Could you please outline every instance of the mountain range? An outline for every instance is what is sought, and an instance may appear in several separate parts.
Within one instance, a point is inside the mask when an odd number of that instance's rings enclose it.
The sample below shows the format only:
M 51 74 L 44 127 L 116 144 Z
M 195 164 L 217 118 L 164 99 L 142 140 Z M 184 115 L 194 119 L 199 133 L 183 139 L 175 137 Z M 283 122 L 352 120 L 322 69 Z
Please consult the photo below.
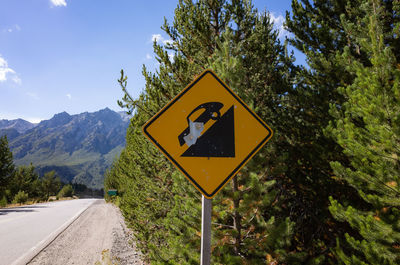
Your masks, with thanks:
M 111 165 L 114 158 L 118 156 L 125 145 L 126 130 L 129 124 L 129 117 L 123 112 L 116 112 L 106 108 L 99 111 L 91 113 L 86 112 L 74 115 L 70 115 L 66 112 L 55 114 L 51 119 L 41 121 L 37 125 L 21 119 L 11 120 L 0 120 L 0 136 L 7 135 L 10 148 L 13 154 L 15 165 L 28 165 L 32 163 L 40 175 L 54 169 L 63 182 L 80 183 L 92 188 L 102 188 L 106 169 Z

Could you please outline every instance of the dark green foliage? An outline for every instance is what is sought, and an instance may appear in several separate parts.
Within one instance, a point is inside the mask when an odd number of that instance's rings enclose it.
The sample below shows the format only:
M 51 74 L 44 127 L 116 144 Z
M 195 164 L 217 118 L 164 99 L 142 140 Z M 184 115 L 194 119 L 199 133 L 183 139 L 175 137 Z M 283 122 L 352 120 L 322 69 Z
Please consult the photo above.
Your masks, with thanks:
M 232 181 L 223 192 L 214 199 L 215 220 L 218 225 L 215 230 L 218 241 L 213 253 L 221 264 L 229 264 L 242 263 L 257 264 L 264 263 L 268 256 L 271 261 L 276 260 L 298 262 L 302 258 L 295 253 L 288 254 L 287 250 L 291 245 L 291 239 L 294 232 L 294 223 L 277 207 L 271 207 L 272 202 L 279 199 L 279 193 L 273 190 L 281 184 L 275 180 L 274 172 L 282 177 L 282 171 L 272 171 L 265 166 L 273 164 L 275 168 L 286 157 L 285 153 L 275 153 L 275 149 L 284 140 L 275 138 L 269 143 L 253 159 Z M 217 42 L 219 48 L 209 60 L 210 67 L 220 76 L 269 124 L 273 127 L 276 135 L 285 134 L 288 127 L 282 125 L 288 122 L 283 119 L 279 121 L 275 119 L 276 115 L 283 117 L 286 110 L 279 108 L 287 105 L 291 100 L 291 86 L 294 76 L 290 71 L 295 71 L 291 58 L 285 57 L 285 48 L 281 46 L 266 14 L 258 17 L 248 10 L 245 14 L 247 22 L 254 26 L 250 33 L 250 28 L 240 28 L 236 31 L 227 31 L 222 34 L 223 42 Z M 232 39 L 238 38 L 234 34 L 248 36 L 247 41 L 240 42 L 232 47 Z M 276 206 L 281 205 L 280 200 Z
M 5 195 L 4 194 L 1 200 L 0 198 L 0 207 L 5 207 L 7 204 L 7 199 Z
M 346 234 L 345 240 L 339 240 L 336 253 L 343 264 L 400 264 L 400 232 L 399 213 L 400 199 L 399 179 L 400 167 L 399 159 L 400 153 L 399 147 L 400 139 L 400 94 L 399 83 L 400 79 L 399 62 L 399 19 L 400 4 L 397 0 L 390 4 L 381 1 L 371 0 L 364 3 L 359 9 L 366 15 L 360 18 L 358 23 L 342 20 L 345 29 L 352 37 L 360 52 L 366 55 L 369 63 L 362 63 L 346 48 L 339 58 L 342 65 L 346 65 L 346 70 L 355 76 L 354 82 L 340 88 L 339 92 L 345 97 L 346 101 L 340 108 L 332 105 L 332 114 L 337 120 L 331 124 L 329 131 L 343 148 L 345 153 L 350 159 L 351 165 L 342 164 L 338 161 L 331 163 L 337 177 L 345 180 L 354 188 L 367 205 L 363 207 L 352 202 L 331 199 L 332 204 L 330 208 L 333 215 L 339 220 L 350 224 L 357 234 Z
M 85 185 L 83 184 L 73 183 L 71 184 L 75 195 L 78 197 L 83 197 L 81 198 L 88 197 L 104 197 L 104 190 L 102 189 L 93 189 L 89 188 Z
M 334 196 L 344 201 L 351 201 L 360 205 L 364 205 L 356 191 L 341 180 L 336 177 L 330 165 L 330 161 L 338 161 L 344 165 L 350 164 L 347 157 L 343 155 L 341 146 L 329 135 L 324 133 L 325 129 L 333 119 L 329 111 L 331 105 L 341 107 L 345 99 L 338 89 L 341 85 L 353 83 L 354 76 L 341 61 L 338 55 L 346 49 L 360 62 L 366 62 L 366 55 L 360 51 L 353 41 L 354 36 L 349 35 L 341 21 L 346 20 L 358 23 L 359 17 L 363 15 L 363 11 L 358 8 L 363 1 L 323 1 L 293 0 L 292 5 L 292 14 L 288 14 L 286 23 L 289 31 L 295 34 L 294 38 L 290 40 L 291 44 L 307 55 L 308 68 L 303 67 L 299 76 L 300 83 L 295 87 L 299 94 L 299 108 L 304 126 L 305 131 L 296 131 L 297 138 L 301 147 L 296 154 L 302 166 L 293 173 L 296 193 L 296 197 L 300 197 L 300 204 L 307 204 L 304 208 L 300 206 L 298 209 L 307 209 L 304 213 L 298 212 L 299 219 L 296 223 L 305 229 L 298 235 L 312 246 L 316 260 L 324 257 L 324 262 L 337 263 L 329 252 L 336 246 L 335 237 L 343 237 L 344 232 L 350 233 L 354 232 L 349 225 L 333 218 L 328 209 L 330 202 L 329 197 Z M 287 165 L 291 167 L 296 163 L 295 158 Z M 298 179 L 302 174 L 305 179 Z
M 293 66 L 293 60 L 277 37 L 267 14 L 256 11 L 248 1 L 179 1 L 172 26 L 166 22 L 162 28 L 173 41 L 165 46 L 154 43 L 154 50 L 160 65 L 155 75 L 143 69 L 147 85 L 138 99 L 131 98 L 126 88 L 127 78 L 123 72 L 119 81 L 126 96 L 118 103 L 134 114 L 127 135 L 127 145 L 107 174 L 105 187 L 118 189 L 119 194 L 115 199 L 138 238 L 140 247 L 153 264 L 198 264 L 200 236 L 200 195 L 189 183 L 141 134 L 142 125 L 206 68 L 211 68 L 264 120 L 274 129 L 274 137 L 213 200 L 213 264 L 337 264 L 338 260 L 349 264 L 367 262 L 374 264 L 389 264 L 397 259 L 399 245 L 398 230 L 398 127 L 398 48 L 397 2 L 389 1 L 373 2 L 363 1 L 292 1 L 293 13 L 287 15 L 287 27 L 295 35 L 290 43 L 306 54 L 309 68 Z M 376 26 L 372 26 L 371 14 L 375 14 Z M 370 7 L 375 5 L 382 7 L 375 10 Z M 383 45 L 374 45 L 382 39 Z
M 147 120 L 206 68 L 211 68 L 255 110 L 275 130 L 276 136 L 233 180 L 214 200 L 213 219 L 213 263 L 218 264 L 229 264 L 238 263 L 257 264 L 276 261 L 300 262 L 306 258 L 305 240 L 301 239 L 293 241 L 302 245 L 294 249 L 292 234 L 303 229 L 304 221 L 296 227 L 291 218 L 297 219 L 309 201 L 299 204 L 293 199 L 296 195 L 295 185 L 288 179 L 292 172 L 299 174 L 303 165 L 298 163 L 300 146 L 294 148 L 293 130 L 301 131 L 300 104 L 296 102 L 298 95 L 293 87 L 296 70 L 292 63 L 294 59 L 287 55 L 285 46 L 281 44 L 267 14 L 258 12 L 246 1 L 181 1 L 175 12 L 173 25 L 165 23 L 163 27 L 174 43 L 163 46 L 154 43 L 154 49 L 160 64 L 157 74 L 151 74 L 144 68 L 143 73 L 146 79 L 146 88 L 138 99 L 132 99 L 126 89 L 127 79 L 123 72 L 120 80 L 125 96 L 120 105 L 135 113 L 127 133 L 127 146 L 109 172 L 105 181 L 105 187 L 118 189 L 119 196 L 116 200 L 129 223 L 136 233 L 140 246 L 154 264 L 197 264 L 199 259 L 200 229 L 200 195 L 191 185 L 142 135 L 141 128 Z M 168 52 L 174 52 L 174 61 L 169 60 Z M 289 169 L 285 163 L 297 166 Z M 297 179 L 305 179 L 304 172 Z M 297 212 L 290 210 L 300 206 Z
M 40 195 L 40 184 L 39 177 L 35 170 L 34 166 L 31 164 L 28 166 L 19 166 L 15 171 L 12 181 L 9 186 L 10 190 L 13 194 L 15 194 L 19 191 L 25 191 L 23 192 L 28 193 L 33 197 L 39 197 Z
M 14 168 L 13 157 L 12 153 L 10 150 L 8 145 L 7 136 L 3 136 L 1 137 L 0 138 L 0 196 L 2 197 L 8 184 L 9 184 L 12 178 L 14 172 L 15 166 Z
M 46 172 L 41 181 L 42 187 L 42 189 L 46 198 L 49 198 L 49 196 L 54 195 L 56 195 L 59 190 L 61 186 L 61 182 L 59 177 L 57 176 L 55 171 Z
M 60 191 L 59 191 L 57 195 L 59 198 L 68 197 L 72 197 L 74 195 L 74 191 L 72 187 L 72 185 L 68 184 L 66 185 L 64 185 Z
M 397 158 L 398 135 L 396 123 L 399 105 L 397 87 L 397 61 L 399 57 L 398 23 L 399 19 L 398 1 L 306 1 L 292 1 L 293 14 L 291 19 L 287 14 L 287 23 L 289 30 L 296 34 L 291 43 L 307 55 L 309 69 L 303 69 L 304 87 L 316 96 L 309 99 L 314 108 L 314 124 L 320 127 L 319 138 L 324 140 L 326 152 L 320 157 L 322 162 L 337 161 L 330 164 L 335 172 L 327 169 L 327 176 L 346 186 L 341 189 L 335 189 L 329 186 L 331 198 L 330 211 L 340 223 L 335 222 L 336 235 L 338 239 L 335 253 L 339 260 L 346 264 L 398 264 L 398 241 L 397 212 L 399 194 L 397 188 L 398 163 Z M 322 131 L 329 124 L 328 128 L 323 135 Z M 331 235 L 329 241 L 336 244 Z M 325 137 L 331 137 L 335 142 Z

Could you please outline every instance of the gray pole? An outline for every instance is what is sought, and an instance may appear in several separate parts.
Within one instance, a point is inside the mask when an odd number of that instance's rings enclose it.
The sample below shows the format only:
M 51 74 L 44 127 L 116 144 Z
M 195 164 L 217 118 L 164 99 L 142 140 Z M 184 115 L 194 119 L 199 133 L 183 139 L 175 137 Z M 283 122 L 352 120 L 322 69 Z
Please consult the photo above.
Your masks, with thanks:
M 202 197 L 202 223 L 201 244 L 201 256 L 200 265 L 210 265 L 211 255 L 211 221 L 212 203 L 212 199 L 208 199 L 203 196 Z

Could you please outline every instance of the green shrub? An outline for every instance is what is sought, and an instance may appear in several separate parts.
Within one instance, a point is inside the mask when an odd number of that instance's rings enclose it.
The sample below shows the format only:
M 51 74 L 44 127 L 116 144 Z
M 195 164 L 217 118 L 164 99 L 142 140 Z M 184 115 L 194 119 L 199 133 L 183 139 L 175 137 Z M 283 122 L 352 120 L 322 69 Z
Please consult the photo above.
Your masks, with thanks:
M 0 207 L 4 207 L 7 206 L 7 201 L 6 196 L 2 196 L 4 197 L 0 200 Z
M 19 191 L 15 196 L 13 202 L 14 203 L 21 203 L 19 204 L 25 203 L 28 199 L 28 194 L 23 191 Z
M 63 187 L 59 192 L 57 195 L 58 198 L 67 197 L 72 197 L 74 195 L 74 191 L 71 185 L 70 184 L 63 186 Z

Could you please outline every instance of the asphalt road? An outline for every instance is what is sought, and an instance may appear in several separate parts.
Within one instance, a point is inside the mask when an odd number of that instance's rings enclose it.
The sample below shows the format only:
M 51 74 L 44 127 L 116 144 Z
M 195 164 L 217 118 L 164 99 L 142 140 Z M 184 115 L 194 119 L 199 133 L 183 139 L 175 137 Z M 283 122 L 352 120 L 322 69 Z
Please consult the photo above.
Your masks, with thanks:
M 99 199 L 80 199 L 78 200 L 60 201 L 20 207 L 4 209 L 0 209 L 0 265 L 19 264 L 24 264 L 50 242 L 72 222 L 78 216 L 92 204 Z

